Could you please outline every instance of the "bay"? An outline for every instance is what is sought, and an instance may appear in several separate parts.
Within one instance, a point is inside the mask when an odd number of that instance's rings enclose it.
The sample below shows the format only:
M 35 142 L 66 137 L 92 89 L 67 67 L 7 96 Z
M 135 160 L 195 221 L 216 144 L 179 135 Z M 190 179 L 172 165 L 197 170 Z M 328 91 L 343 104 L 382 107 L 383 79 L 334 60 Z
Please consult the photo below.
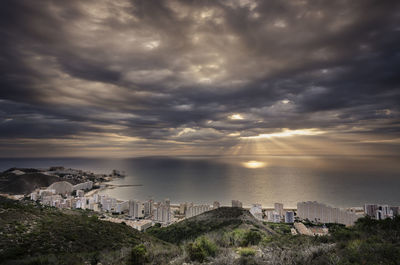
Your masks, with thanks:
M 260 203 L 265 207 L 272 207 L 274 202 L 282 202 L 287 207 L 295 207 L 297 202 L 310 200 L 322 202 L 339 207 L 361 206 L 367 203 L 385 203 L 391 205 L 400 205 L 400 168 L 399 157 L 391 156 L 360 156 L 356 157 L 338 156 L 187 156 L 183 157 L 144 157 L 120 159 L 106 158 L 0 158 L 0 171 L 13 167 L 39 167 L 60 166 L 88 170 L 98 173 L 110 173 L 112 169 L 118 169 L 126 172 L 126 177 L 110 182 L 119 185 L 143 185 L 139 186 L 116 187 L 102 192 L 119 199 L 127 200 L 132 199 L 145 200 L 149 198 L 156 200 L 170 199 L 172 203 L 188 202 L 212 204 L 213 201 L 218 201 L 223 205 L 229 205 L 232 199 L 241 200 L 246 207 L 254 203 Z

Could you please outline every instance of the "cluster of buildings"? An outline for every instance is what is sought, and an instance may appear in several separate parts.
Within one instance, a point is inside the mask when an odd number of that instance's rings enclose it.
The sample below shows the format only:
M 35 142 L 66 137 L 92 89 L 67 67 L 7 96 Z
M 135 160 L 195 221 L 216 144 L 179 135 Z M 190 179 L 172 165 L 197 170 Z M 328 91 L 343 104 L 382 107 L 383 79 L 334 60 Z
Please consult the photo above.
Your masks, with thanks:
M 193 217 L 195 216 L 203 213 L 220 207 L 220 203 L 218 201 L 214 201 L 213 205 L 206 205 L 208 204 L 195 205 L 192 203 L 180 203 L 179 205 L 179 209 L 175 212 L 177 216 L 188 218 Z
M 159 202 L 155 202 L 151 199 L 143 202 L 136 200 L 118 200 L 107 195 L 101 195 L 96 193 L 92 195 L 88 196 L 84 192 L 93 189 L 93 181 L 88 181 L 74 185 L 65 181 L 60 181 L 52 184 L 48 187 L 44 189 L 38 189 L 30 194 L 31 200 L 38 201 L 42 204 L 59 208 L 82 209 L 87 209 L 102 213 L 105 219 L 114 222 L 123 222 L 139 230 L 143 230 L 155 223 L 160 223 L 163 225 L 168 225 L 176 221 L 175 215 L 169 199 Z M 213 207 L 211 208 L 210 205 L 195 205 L 192 203 L 181 204 L 177 212 L 187 218 L 195 216 L 210 210 L 210 209 L 219 207 L 219 202 L 214 202 Z M 119 215 L 123 214 L 125 218 L 118 218 L 112 216 Z M 113 174 L 119 174 L 118 171 Z
M 262 220 L 263 218 L 263 214 L 262 205 L 260 204 L 253 204 L 249 211 L 250 211 L 251 214 L 257 219 Z M 234 207 L 233 205 L 232 203 L 232 207 Z
M 191 203 L 191 204 L 187 206 L 185 213 L 186 218 L 189 218 L 203 213 L 207 211 L 211 210 L 211 209 L 210 205 L 193 205 L 193 203 Z
M 85 191 L 93 189 L 93 182 L 89 181 L 73 185 L 65 181 L 57 182 L 44 189 L 38 189 L 30 194 L 31 200 L 38 201 L 42 204 L 59 208 L 82 209 L 88 209 L 105 214 L 109 213 L 111 216 L 104 215 L 105 219 L 114 222 L 124 222 L 139 230 L 145 229 L 154 222 L 158 222 L 167 225 L 173 221 L 173 214 L 170 208 L 170 202 L 167 198 L 164 202 L 155 203 L 151 200 L 141 202 L 136 200 L 122 201 L 107 195 L 94 194 L 90 196 L 85 196 Z M 115 214 L 125 214 L 126 218 L 124 219 L 112 217 Z
M 380 204 L 365 204 L 364 207 L 364 211 L 366 215 L 370 217 L 375 219 L 380 220 L 388 218 L 392 218 L 395 216 L 400 214 L 400 206 L 378 205 Z
M 161 202 L 155 202 L 151 199 L 146 201 L 130 200 L 121 201 L 107 195 L 94 194 L 89 196 L 84 192 L 93 189 L 93 181 L 87 181 L 74 185 L 65 181 L 60 181 L 52 184 L 48 187 L 44 189 L 38 189 L 30 194 L 31 200 L 40 201 L 42 204 L 59 208 L 83 209 L 87 209 L 103 213 L 103 217 L 107 220 L 114 222 L 123 222 L 139 230 L 143 230 L 158 222 L 165 226 L 182 219 L 189 218 L 220 207 L 220 203 L 215 201 L 212 206 L 207 204 L 195 205 L 192 203 L 182 203 L 177 206 L 171 205 L 170 200 L 166 199 Z M 269 209 L 263 209 L 261 204 L 253 204 L 249 210 L 256 219 L 269 222 L 279 223 L 283 222 L 288 223 L 295 223 L 295 230 L 299 233 L 313 235 L 323 234 L 327 231 L 316 231 L 300 225 L 294 221 L 305 220 L 316 223 L 334 223 L 343 224 L 349 226 L 353 225 L 357 219 L 365 215 L 379 220 L 387 218 L 391 218 L 396 215 L 400 214 L 400 207 L 395 207 L 386 205 L 372 204 L 365 204 L 363 209 L 350 208 L 346 209 L 335 208 L 325 204 L 314 201 L 298 202 L 297 210 L 291 209 L 292 210 L 284 209 L 283 203 L 275 203 L 273 208 Z M 232 207 L 243 208 L 243 203 L 238 200 L 232 200 Z M 112 216 L 121 214 L 124 218 Z M 118 172 L 112 172 L 116 175 L 122 173 Z
M 274 208 L 271 210 L 266 211 L 266 220 L 270 222 L 278 223 L 282 222 L 289 223 L 294 223 L 295 219 L 295 214 L 293 210 L 284 210 L 284 205 L 281 203 L 274 203 Z
M 307 220 L 318 223 L 334 223 L 343 224 L 347 226 L 353 225 L 357 219 L 361 217 L 361 215 L 357 214 L 354 208 L 349 209 L 345 210 L 339 208 L 335 208 L 315 201 L 309 201 L 307 202 L 299 202 L 297 205 L 297 215 L 300 219 Z
M 312 222 L 323 223 L 334 223 L 343 224 L 347 226 L 353 225 L 360 217 L 367 216 L 377 220 L 380 220 L 393 217 L 400 214 L 400 206 L 394 206 L 375 204 L 365 204 L 364 207 L 342 209 L 329 206 L 322 203 L 307 201 L 309 202 L 301 202 L 297 204 L 297 216 L 299 219 L 308 220 Z
M 277 223 L 283 222 L 288 223 L 294 223 L 295 219 L 295 212 L 291 210 L 284 210 L 283 205 L 282 203 L 275 203 L 273 209 L 270 209 L 263 211 L 262 206 L 261 204 L 253 204 L 249 211 L 256 219 Z
M 47 189 L 38 189 L 31 193 L 30 196 L 31 200 L 37 201 L 39 200 L 42 204 L 59 208 L 81 208 L 94 210 L 94 204 L 91 205 L 92 207 L 89 206 L 89 201 L 83 197 L 84 193 L 84 190 L 90 190 L 93 186 L 93 182 L 89 181 L 75 185 L 65 181 L 57 182 L 51 184 Z M 71 196 L 75 191 L 76 196 Z
M 374 204 L 365 204 L 364 209 L 360 208 L 354 208 L 342 209 L 334 207 L 314 201 L 308 201 L 306 202 L 301 202 L 297 203 L 297 209 L 285 210 L 282 203 L 275 203 L 273 209 L 263 209 L 261 204 L 253 204 L 249 210 L 250 212 L 256 219 L 269 222 L 279 223 L 283 222 L 288 223 L 295 223 L 295 221 L 306 220 L 315 223 L 336 223 L 348 226 L 354 225 L 355 222 L 361 217 L 366 215 L 378 220 L 388 218 L 392 218 L 396 215 L 400 215 L 400 206 L 393 206 Z M 233 199 L 232 203 L 232 207 L 242 207 L 242 202 Z M 311 231 L 307 232 L 304 234 L 324 234 L 326 231 Z M 303 232 L 304 232 L 304 229 L 299 229 Z
M 163 201 L 165 202 L 159 202 L 155 204 L 153 212 L 153 220 L 162 224 L 169 224 L 172 222 L 173 218 L 173 213 L 171 213 L 171 208 L 170 201 L 171 200 L 167 199 Z

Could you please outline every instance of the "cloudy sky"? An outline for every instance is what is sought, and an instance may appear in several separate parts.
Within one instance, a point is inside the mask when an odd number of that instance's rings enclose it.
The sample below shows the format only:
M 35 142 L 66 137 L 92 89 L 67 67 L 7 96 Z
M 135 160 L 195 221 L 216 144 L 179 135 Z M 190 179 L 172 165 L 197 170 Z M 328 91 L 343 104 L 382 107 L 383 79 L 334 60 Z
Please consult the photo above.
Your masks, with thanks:
M 245 0 L 138 1 L 120 0 L 54 1 L 4 0 L 0 4 L 0 156 L 113 156 L 227 154 L 231 155 L 250 154 L 337 154 L 398 155 L 400 150 L 400 1 L 338 0 L 339 1 Z

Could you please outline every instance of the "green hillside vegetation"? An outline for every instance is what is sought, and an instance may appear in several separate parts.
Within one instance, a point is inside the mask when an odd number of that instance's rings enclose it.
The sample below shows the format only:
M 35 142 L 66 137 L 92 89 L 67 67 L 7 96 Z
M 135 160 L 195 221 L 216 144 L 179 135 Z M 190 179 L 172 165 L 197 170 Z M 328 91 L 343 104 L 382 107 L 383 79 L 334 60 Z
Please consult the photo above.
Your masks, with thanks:
M 314 237 L 301 235 L 290 235 L 291 224 L 280 224 L 260 222 L 251 216 L 247 210 L 237 208 L 223 207 L 163 228 L 157 227 L 150 228 L 147 233 L 166 241 L 180 245 L 185 253 L 175 259 L 173 264 L 180 264 L 184 263 L 193 264 L 201 263 L 210 264 L 354 264 L 399 264 L 400 256 L 400 217 L 378 221 L 367 218 L 361 218 L 354 227 L 347 228 L 342 225 L 332 224 L 327 224 L 331 232 L 329 236 L 318 236 Z
M 0 260 L 5 264 L 87 264 L 168 264 L 252 264 L 393 264 L 399 264 L 400 256 L 400 217 L 379 221 L 361 217 L 354 227 L 349 228 L 335 224 L 328 224 L 330 235 L 316 237 L 300 235 L 293 236 L 290 232 L 291 224 L 277 224 L 261 222 L 252 217 L 246 209 L 222 207 L 165 227 L 156 226 L 145 232 L 139 232 L 123 224 L 115 224 L 99 220 L 92 212 L 77 210 L 60 210 L 48 207 L 44 207 L 28 201 L 17 202 L 0 197 Z
M 245 227 L 248 229 L 253 229 L 262 231 L 268 234 L 276 234 L 276 232 L 268 226 L 257 220 L 246 210 L 240 208 L 222 207 L 215 210 L 212 210 L 169 226 L 164 228 L 161 228 L 157 226 L 151 228 L 147 230 L 147 233 L 167 242 L 178 244 L 188 240 L 192 240 L 204 234 L 212 232 L 230 231 L 239 227 Z
M 146 235 L 126 225 L 107 222 L 99 220 L 92 212 L 73 210 L 62 211 L 50 207 L 46 207 L 29 202 L 18 202 L 0 197 L 0 260 L 8 264 L 81 264 L 87 261 L 97 264 L 97 260 L 105 264 L 125 264 L 130 259 L 133 247 L 142 244 L 147 250 L 147 261 L 156 262 L 161 265 L 167 256 L 171 258 L 179 253 L 180 249 L 170 244 Z

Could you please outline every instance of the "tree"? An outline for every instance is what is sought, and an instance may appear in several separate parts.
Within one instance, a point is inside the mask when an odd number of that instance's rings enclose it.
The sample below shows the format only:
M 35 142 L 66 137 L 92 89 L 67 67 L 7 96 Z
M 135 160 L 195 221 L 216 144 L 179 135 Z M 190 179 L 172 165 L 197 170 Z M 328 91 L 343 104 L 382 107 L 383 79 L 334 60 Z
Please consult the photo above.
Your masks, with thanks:
M 144 265 L 147 259 L 147 251 L 144 245 L 143 244 L 139 244 L 132 249 L 130 257 L 128 264 L 135 265 Z

